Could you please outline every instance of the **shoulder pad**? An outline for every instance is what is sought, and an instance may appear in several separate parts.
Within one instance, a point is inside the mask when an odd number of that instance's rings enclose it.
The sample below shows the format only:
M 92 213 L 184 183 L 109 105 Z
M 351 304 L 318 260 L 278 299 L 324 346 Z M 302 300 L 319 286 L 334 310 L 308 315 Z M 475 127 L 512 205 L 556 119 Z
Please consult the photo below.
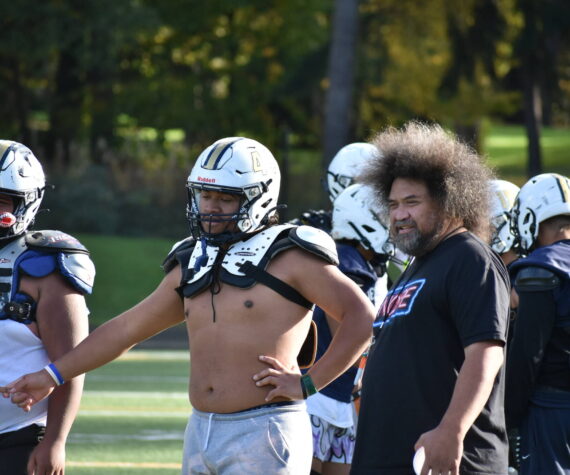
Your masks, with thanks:
M 560 282 L 558 276 L 548 269 L 532 266 L 530 267 L 526 267 L 518 272 L 515 282 L 516 291 L 536 292 L 540 291 L 551 290 L 559 286 Z
M 188 261 L 197 241 L 193 237 L 189 237 L 174 244 L 172 248 L 162 264 L 162 268 L 166 274 L 170 272 L 179 262 L 179 258 L 177 256 L 181 253 L 188 252 Z
M 318 256 L 335 265 L 339 264 L 337 251 L 335 243 L 331 236 L 322 230 L 309 226 L 302 225 L 291 229 L 289 233 L 290 240 L 298 246 L 307 251 Z
M 58 254 L 58 263 L 61 274 L 77 291 L 83 294 L 91 294 L 93 288 L 95 276 L 95 267 L 92 261 L 88 255 L 84 253 L 68 253 L 62 252 Z
M 63 232 L 54 230 L 45 230 L 43 231 L 31 231 L 25 234 L 25 241 L 27 246 L 32 249 L 36 248 L 47 251 L 70 253 L 80 253 L 89 254 L 88 250 L 75 238 Z

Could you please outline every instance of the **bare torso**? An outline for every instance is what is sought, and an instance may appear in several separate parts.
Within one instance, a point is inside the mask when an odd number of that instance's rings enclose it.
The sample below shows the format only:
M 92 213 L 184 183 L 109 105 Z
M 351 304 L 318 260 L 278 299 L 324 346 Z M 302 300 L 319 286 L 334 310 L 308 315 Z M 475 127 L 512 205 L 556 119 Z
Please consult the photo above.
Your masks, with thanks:
M 241 289 L 223 283 L 219 292 L 213 296 L 209 288 L 191 299 L 186 298 L 184 304 L 190 347 L 191 363 L 189 392 L 192 406 L 201 411 L 221 413 L 235 412 L 266 403 L 265 398 L 270 389 L 257 387 L 252 377 L 267 366 L 258 359 L 260 355 L 274 356 L 289 367 L 297 367 L 296 357 L 308 331 L 311 315 L 307 309 L 287 300 L 263 284 L 257 284 L 249 289 Z M 291 284 L 286 255 L 292 251 L 287 251 L 271 262 L 267 270 L 275 276 Z

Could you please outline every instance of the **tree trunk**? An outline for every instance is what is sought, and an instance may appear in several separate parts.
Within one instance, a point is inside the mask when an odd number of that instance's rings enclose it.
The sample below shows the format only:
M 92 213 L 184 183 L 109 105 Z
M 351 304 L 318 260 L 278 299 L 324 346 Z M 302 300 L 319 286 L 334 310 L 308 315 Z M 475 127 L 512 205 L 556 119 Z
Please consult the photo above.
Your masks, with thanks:
M 332 28 L 332 37 L 328 63 L 328 72 L 329 86 L 325 96 L 324 119 L 323 155 L 322 168 L 324 174 L 331 160 L 339 149 L 348 143 L 351 115 L 353 104 L 354 76 L 358 23 L 358 12 L 359 0 L 335 0 Z
M 13 82 L 12 80 L 14 94 L 15 98 L 14 105 L 16 109 L 19 128 L 19 133 L 17 139 L 18 140 L 25 145 L 33 149 L 34 144 L 30 143 L 31 140 L 30 131 L 28 124 L 28 104 L 26 98 L 26 94 L 22 82 L 20 64 L 18 60 L 13 59 L 11 69 L 13 73 Z
M 525 21 L 525 27 L 523 31 L 523 43 L 525 47 L 522 50 L 522 78 L 525 125 L 528 141 L 528 164 L 527 172 L 530 178 L 542 172 L 540 140 L 540 129 L 542 121 L 542 107 L 541 102 L 539 72 L 542 66 L 539 57 L 539 32 L 537 26 L 539 19 L 537 0 L 526 0 L 521 3 Z

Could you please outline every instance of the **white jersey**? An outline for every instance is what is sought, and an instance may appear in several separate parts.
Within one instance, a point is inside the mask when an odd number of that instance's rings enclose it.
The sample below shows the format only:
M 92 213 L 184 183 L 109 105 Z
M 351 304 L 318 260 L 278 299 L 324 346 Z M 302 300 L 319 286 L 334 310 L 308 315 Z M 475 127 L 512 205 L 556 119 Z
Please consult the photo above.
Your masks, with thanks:
M 50 362 L 41 340 L 31 332 L 28 326 L 9 319 L 0 320 L 0 361 L 0 374 L 2 378 L 0 385 L 6 385 L 24 374 L 40 370 Z M 45 426 L 47 418 L 47 398 L 41 401 L 32 407 L 30 412 L 26 412 L 11 402 L 9 398 L 0 397 L 0 433 L 14 431 L 33 424 Z

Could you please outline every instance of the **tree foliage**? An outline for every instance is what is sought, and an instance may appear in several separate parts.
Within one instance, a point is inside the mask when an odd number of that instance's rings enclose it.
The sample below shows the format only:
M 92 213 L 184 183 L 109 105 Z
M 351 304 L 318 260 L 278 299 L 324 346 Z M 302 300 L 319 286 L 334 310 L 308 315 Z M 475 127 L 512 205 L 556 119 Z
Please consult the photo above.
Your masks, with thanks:
M 74 172 L 94 164 L 111 170 L 115 186 L 125 190 L 141 183 L 158 183 L 185 170 L 201 148 L 222 136 L 244 134 L 261 140 L 279 153 L 285 134 L 293 149 L 314 149 L 313 171 L 317 178 L 339 142 L 364 140 L 385 124 L 398 124 L 412 118 L 437 121 L 454 128 L 476 145 L 481 120 L 488 117 L 521 120 L 530 103 L 541 106 L 534 116 L 537 145 L 541 119 L 550 124 L 568 124 L 570 95 L 570 14 L 567 0 L 468 0 L 461 2 L 401 0 L 355 0 L 337 3 L 344 7 L 352 5 L 358 15 L 354 24 L 346 13 L 334 24 L 334 2 L 322 0 L 218 0 L 204 3 L 194 0 L 43 0 L 15 0 L 4 3 L 0 34 L 1 136 L 28 143 L 50 170 Z M 342 97 L 347 111 L 326 111 L 325 102 Z M 332 40 L 345 31 L 349 35 L 338 52 Z M 324 134 L 326 120 L 340 125 L 338 130 Z M 319 147 L 329 150 L 321 163 Z M 529 90 L 538 95 L 529 102 Z M 334 70 L 344 79 L 335 81 Z

